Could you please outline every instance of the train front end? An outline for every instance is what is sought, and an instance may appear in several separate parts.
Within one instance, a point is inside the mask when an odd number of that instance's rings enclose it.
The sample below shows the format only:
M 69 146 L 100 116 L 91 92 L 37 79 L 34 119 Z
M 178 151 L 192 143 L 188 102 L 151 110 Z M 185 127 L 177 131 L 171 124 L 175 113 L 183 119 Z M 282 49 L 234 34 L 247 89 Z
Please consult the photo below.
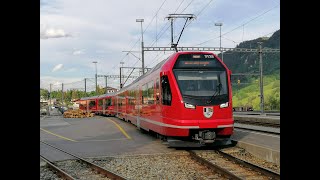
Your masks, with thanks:
M 169 84 L 170 82 L 170 92 L 171 99 L 164 95 L 164 99 L 170 99 L 170 108 L 164 106 L 163 110 L 166 121 L 179 127 L 175 130 L 168 128 L 166 134 L 172 137 L 176 136 L 185 137 L 181 139 L 188 139 L 203 145 L 226 145 L 231 143 L 230 137 L 233 133 L 233 126 L 234 122 L 232 112 L 232 97 L 230 79 L 231 72 L 221 60 L 214 54 L 206 52 L 182 52 L 177 54 L 175 60 L 172 61 L 171 72 L 167 71 L 167 76 L 162 76 L 162 82 Z M 164 88 L 164 93 L 168 93 Z M 172 141 L 176 143 L 176 139 Z

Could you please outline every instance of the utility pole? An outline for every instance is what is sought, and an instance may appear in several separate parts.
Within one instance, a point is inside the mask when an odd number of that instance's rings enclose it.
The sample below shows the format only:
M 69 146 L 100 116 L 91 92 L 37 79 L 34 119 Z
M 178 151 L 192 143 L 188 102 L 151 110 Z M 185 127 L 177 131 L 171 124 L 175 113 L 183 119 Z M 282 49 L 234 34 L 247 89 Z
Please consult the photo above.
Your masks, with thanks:
M 260 71 L 260 105 L 261 115 L 264 115 L 264 100 L 263 85 L 263 68 L 262 53 L 262 45 L 261 47 L 262 42 L 258 42 L 259 46 L 259 58 L 260 62 L 259 60 L 260 69 L 259 67 Z
M 123 87 L 121 75 L 122 73 L 122 69 L 124 62 L 120 62 L 121 65 L 120 70 L 120 89 Z
M 50 84 L 50 98 L 49 96 L 50 100 L 50 104 L 51 106 L 51 101 L 52 103 L 51 98 L 51 88 L 52 84 Z
M 64 104 L 63 101 L 64 101 L 64 97 L 62 96 L 64 96 L 63 91 L 63 82 L 62 84 L 62 93 L 61 100 L 62 106 Z
M 86 92 L 86 79 L 88 78 L 84 78 L 84 83 L 85 89 L 84 87 L 85 90 L 85 94 Z
M 48 107 L 48 113 L 50 116 L 50 107 L 52 106 L 51 101 L 52 103 L 52 99 L 51 96 L 52 98 L 51 92 L 52 94 L 52 85 L 50 82 L 50 91 L 49 96 L 50 102 L 49 100 L 50 104 Z
M 143 76 L 145 72 L 144 71 L 144 46 L 143 35 L 143 31 L 142 22 L 144 22 L 144 19 L 136 19 L 136 22 L 140 22 L 141 24 L 141 34 L 142 38 L 141 45 L 141 51 L 142 55 L 141 53 L 142 65 L 142 74 Z
M 220 28 L 220 49 L 222 60 L 223 63 L 223 52 L 221 48 L 221 28 L 223 24 L 224 23 L 215 23 L 215 26 L 219 26 Z
M 98 95 L 98 91 L 97 80 L 97 61 L 93 61 L 92 63 L 95 63 L 95 81 L 96 91 L 96 95 Z
M 105 92 L 107 94 L 108 93 L 107 86 L 107 76 L 105 76 L 105 81 L 106 85 L 105 83 L 106 87 Z
M 122 89 L 122 85 L 121 78 L 122 80 L 121 75 L 121 66 L 120 68 L 120 89 Z

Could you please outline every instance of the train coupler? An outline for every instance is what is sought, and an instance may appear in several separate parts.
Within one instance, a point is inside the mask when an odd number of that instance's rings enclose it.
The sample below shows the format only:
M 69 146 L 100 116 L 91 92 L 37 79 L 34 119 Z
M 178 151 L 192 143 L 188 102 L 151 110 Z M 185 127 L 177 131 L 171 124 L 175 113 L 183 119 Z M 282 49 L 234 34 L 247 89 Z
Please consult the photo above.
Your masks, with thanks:
M 214 143 L 213 142 L 215 141 L 216 137 L 216 133 L 213 131 L 206 130 L 202 131 L 198 131 L 200 132 L 197 134 L 196 133 L 194 139 L 198 141 L 202 144 Z

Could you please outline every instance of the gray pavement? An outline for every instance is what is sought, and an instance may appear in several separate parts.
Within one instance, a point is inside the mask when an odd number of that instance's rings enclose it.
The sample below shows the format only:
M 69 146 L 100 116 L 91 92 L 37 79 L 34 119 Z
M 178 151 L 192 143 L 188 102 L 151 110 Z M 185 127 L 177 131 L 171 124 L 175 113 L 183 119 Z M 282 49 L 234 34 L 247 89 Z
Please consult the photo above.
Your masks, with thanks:
M 135 126 L 131 124 L 112 117 L 105 117 L 97 116 L 90 118 L 64 118 L 61 116 L 50 116 L 40 117 L 40 139 L 51 144 L 71 152 L 79 156 L 86 157 L 114 156 L 121 155 L 148 154 L 157 154 L 174 152 L 178 151 L 173 148 L 169 148 L 165 145 L 163 145 L 161 140 L 155 138 L 149 135 L 146 135 L 139 131 Z M 280 136 L 243 130 L 239 130 L 235 129 L 234 133 L 231 138 L 235 141 L 237 141 L 237 146 L 244 148 L 252 154 L 267 160 L 271 162 L 280 163 Z M 51 150 L 40 145 L 40 152 L 49 154 L 49 156 L 55 160 L 63 160 L 69 157 L 59 155 Z
M 40 139 L 51 144 L 71 152 L 77 155 L 84 157 L 114 156 L 119 155 L 148 154 L 157 154 L 175 152 L 177 150 L 169 148 L 165 145 L 162 144 L 162 141 L 151 136 L 141 133 L 136 127 L 129 123 L 124 122 L 116 118 L 108 117 L 102 117 L 98 116 L 91 118 L 64 118 L 61 116 L 53 116 L 40 120 Z M 56 155 L 53 160 L 63 160 L 66 158 Z M 40 145 L 41 152 L 45 152 L 47 150 Z M 120 130 L 117 125 L 118 125 L 124 130 Z M 128 135 L 126 136 L 123 132 L 124 132 Z M 51 156 L 54 156 L 53 152 Z

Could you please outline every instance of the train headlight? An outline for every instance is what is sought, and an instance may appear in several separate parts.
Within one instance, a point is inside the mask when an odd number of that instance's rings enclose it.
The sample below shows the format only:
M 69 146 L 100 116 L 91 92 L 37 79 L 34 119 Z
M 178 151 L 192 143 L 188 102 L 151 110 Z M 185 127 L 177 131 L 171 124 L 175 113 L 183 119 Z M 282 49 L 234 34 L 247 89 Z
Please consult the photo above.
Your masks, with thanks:
M 220 104 L 220 108 L 225 108 L 229 106 L 229 103 L 228 102 Z
M 186 103 L 184 103 L 185 108 L 195 109 L 195 105 L 190 104 Z

